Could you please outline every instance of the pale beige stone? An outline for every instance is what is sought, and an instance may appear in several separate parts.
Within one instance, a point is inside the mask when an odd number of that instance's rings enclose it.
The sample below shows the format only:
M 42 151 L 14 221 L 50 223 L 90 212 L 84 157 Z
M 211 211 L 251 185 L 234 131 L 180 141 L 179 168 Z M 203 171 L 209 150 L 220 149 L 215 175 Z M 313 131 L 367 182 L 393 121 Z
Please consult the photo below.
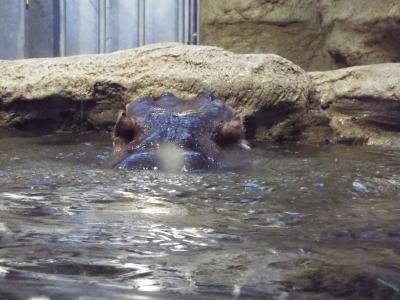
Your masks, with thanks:
M 249 116 L 268 107 L 304 107 L 308 98 L 310 83 L 309 77 L 302 69 L 289 61 L 276 55 L 260 54 L 250 54 L 246 55 L 236 54 L 214 47 L 173 44 L 157 44 L 103 55 L 85 55 L 61 58 L 47 58 L 11 61 L 0 61 L 0 95 L 2 111 L 0 125 L 23 127 L 24 122 L 36 122 L 66 118 L 71 123 L 85 122 L 95 127 L 111 126 L 116 119 L 117 111 L 134 98 L 144 95 L 157 96 L 166 91 L 174 93 L 179 97 L 187 99 L 192 98 L 202 91 L 210 90 L 234 108 L 242 116 Z
M 363 143 L 396 147 L 400 147 L 400 63 L 392 63 L 353 67 L 332 71 L 310 73 L 314 86 L 314 92 L 312 98 L 320 103 L 326 115 L 330 120 L 330 126 L 336 133 L 335 140 L 353 143 Z

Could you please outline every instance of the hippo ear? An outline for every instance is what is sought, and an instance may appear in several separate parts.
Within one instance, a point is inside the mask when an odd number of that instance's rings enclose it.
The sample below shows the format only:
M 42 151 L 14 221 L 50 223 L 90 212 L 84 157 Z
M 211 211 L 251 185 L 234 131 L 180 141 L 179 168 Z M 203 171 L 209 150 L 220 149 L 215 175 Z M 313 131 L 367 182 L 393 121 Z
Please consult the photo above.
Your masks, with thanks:
M 132 141 L 138 134 L 139 133 L 141 128 L 140 126 L 135 119 L 135 118 L 128 117 L 124 111 L 120 111 L 114 129 L 114 145 L 117 144 L 120 146 L 125 145 Z
M 244 138 L 245 134 L 242 121 L 239 117 L 230 120 L 222 123 L 217 126 L 212 135 L 212 139 L 221 147 L 223 148 L 228 146 L 237 145 L 246 150 L 250 148 L 247 142 Z

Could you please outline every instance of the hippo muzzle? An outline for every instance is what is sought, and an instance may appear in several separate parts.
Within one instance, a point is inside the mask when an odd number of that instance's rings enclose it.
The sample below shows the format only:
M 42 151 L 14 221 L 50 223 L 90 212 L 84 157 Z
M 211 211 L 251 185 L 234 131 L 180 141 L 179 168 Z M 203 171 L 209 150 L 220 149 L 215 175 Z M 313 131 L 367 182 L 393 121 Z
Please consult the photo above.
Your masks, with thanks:
M 204 92 L 194 99 L 190 100 L 182 100 L 170 93 L 164 93 L 159 97 L 155 99 L 147 96 L 138 98 L 127 105 L 126 110 L 120 112 L 113 133 L 113 150 L 107 163 L 108 167 L 126 169 L 159 169 L 171 171 L 201 169 L 222 168 L 227 166 L 225 153 L 233 149 L 248 148 L 247 143 L 244 138 L 244 130 L 240 118 L 235 117 L 233 109 L 226 105 L 222 100 L 218 99 L 210 92 Z

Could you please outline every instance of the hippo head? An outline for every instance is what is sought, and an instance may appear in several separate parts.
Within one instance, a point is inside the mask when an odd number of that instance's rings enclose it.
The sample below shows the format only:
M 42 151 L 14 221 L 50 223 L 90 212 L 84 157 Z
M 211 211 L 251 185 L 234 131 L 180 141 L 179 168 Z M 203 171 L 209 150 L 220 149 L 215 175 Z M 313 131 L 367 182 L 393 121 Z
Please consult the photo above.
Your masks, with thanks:
M 244 138 L 244 131 L 241 120 L 234 115 L 234 111 L 221 100 L 216 98 L 212 92 L 205 92 L 192 100 L 182 100 L 170 93 L 164 93 L 156 99 L 148 96 L 140 97 L 128 104 L 125 111 L 121 111 L 114 128 L 113 145 L 113 151 L 107 165 L 114 168 L 143 169 L 184 170 L 219 168 L 226 167 L 226 153 L 232 149 L 249 148 Z

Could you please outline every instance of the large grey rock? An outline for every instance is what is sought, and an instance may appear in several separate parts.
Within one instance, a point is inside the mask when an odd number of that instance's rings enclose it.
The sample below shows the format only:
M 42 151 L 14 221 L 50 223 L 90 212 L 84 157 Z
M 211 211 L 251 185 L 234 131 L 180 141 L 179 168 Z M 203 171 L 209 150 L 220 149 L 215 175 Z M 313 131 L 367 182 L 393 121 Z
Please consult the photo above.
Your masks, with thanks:
M 201 44 L 219 46 L 238 53 L 275 53 L 289 59 L 307 70 L 328 70 L 350 66 L 389 62 L 400 62 L 400 0 L 383 0 L 378 3 L 374 0 L 264 0 L 221 0 L 217 1 L 209 0 L 201 0 L 200 38 Z
M 109 128 L 114 124 L 118 110 L 135 97 L 146 95 L 157 96 L 165 91 L 173 92 L 179 97 L 188 99 L 205 90 L 212 90 L 221 98 L 227 101 L 245 120 L 249 135 L 259 140 L 297 140 L 305 142 L 319 142 L 323 141 L 372 144 L 400 147 L 400 64 L 385 64 L 354 67 L 331 71 L 306 73 L 291 62 L 276 55 L 253 54 L 249 55 L 235 54 L 215 47 L 191 46 L 176 44 L 159 44 L 103 55 L 87 55 L 71 57 L 12 61 L 0 61 L 0 127 L 15 127 L 23 129 L 68 129 L 79 126 L 101 128 Z
M 309 73 L 313 81 L 314 89 L 312 99 L 318 103 L 330 121 L 330 127 L 334 130 L 333 140 L 338 142 L 363 143 L 396 147 L 400 147 L 400 63 L 352 67 L 333 71 Z
M 67 128 L 79 124 L 84 126 L 103 127 L 111 126 L 114 122 L 119 109 L 133 98 L 143 95 L 157 96 L 166 90 L 184 98 L 190 98 L 204 90 L 211 90 L 237 110 L 239 114 L 251 121 L 257 119 L 251 130 L 256 134 L 255 124 L 263 124 L 263 111 L 280 111 L 279 115 L 274 116 L 273 122 L 266 120 L 273 136 L 280 135 L 285 128 L 287 116 L 304 111 L 309 94 L 310 82 L 308 75 L 299 67 L 287 60 L 276 55 L 263 55 L 259 54 L 245 55 L 234 54 L 215 47 L 197 46 L 190 46 L 178 44 L 157 44 L 135 49 L 100 55 L 85 55 L 61 58 L 34 59 L 13 61 L 0 61 L 0 126 L 23 128 L 42 127 L 49 129 Z

